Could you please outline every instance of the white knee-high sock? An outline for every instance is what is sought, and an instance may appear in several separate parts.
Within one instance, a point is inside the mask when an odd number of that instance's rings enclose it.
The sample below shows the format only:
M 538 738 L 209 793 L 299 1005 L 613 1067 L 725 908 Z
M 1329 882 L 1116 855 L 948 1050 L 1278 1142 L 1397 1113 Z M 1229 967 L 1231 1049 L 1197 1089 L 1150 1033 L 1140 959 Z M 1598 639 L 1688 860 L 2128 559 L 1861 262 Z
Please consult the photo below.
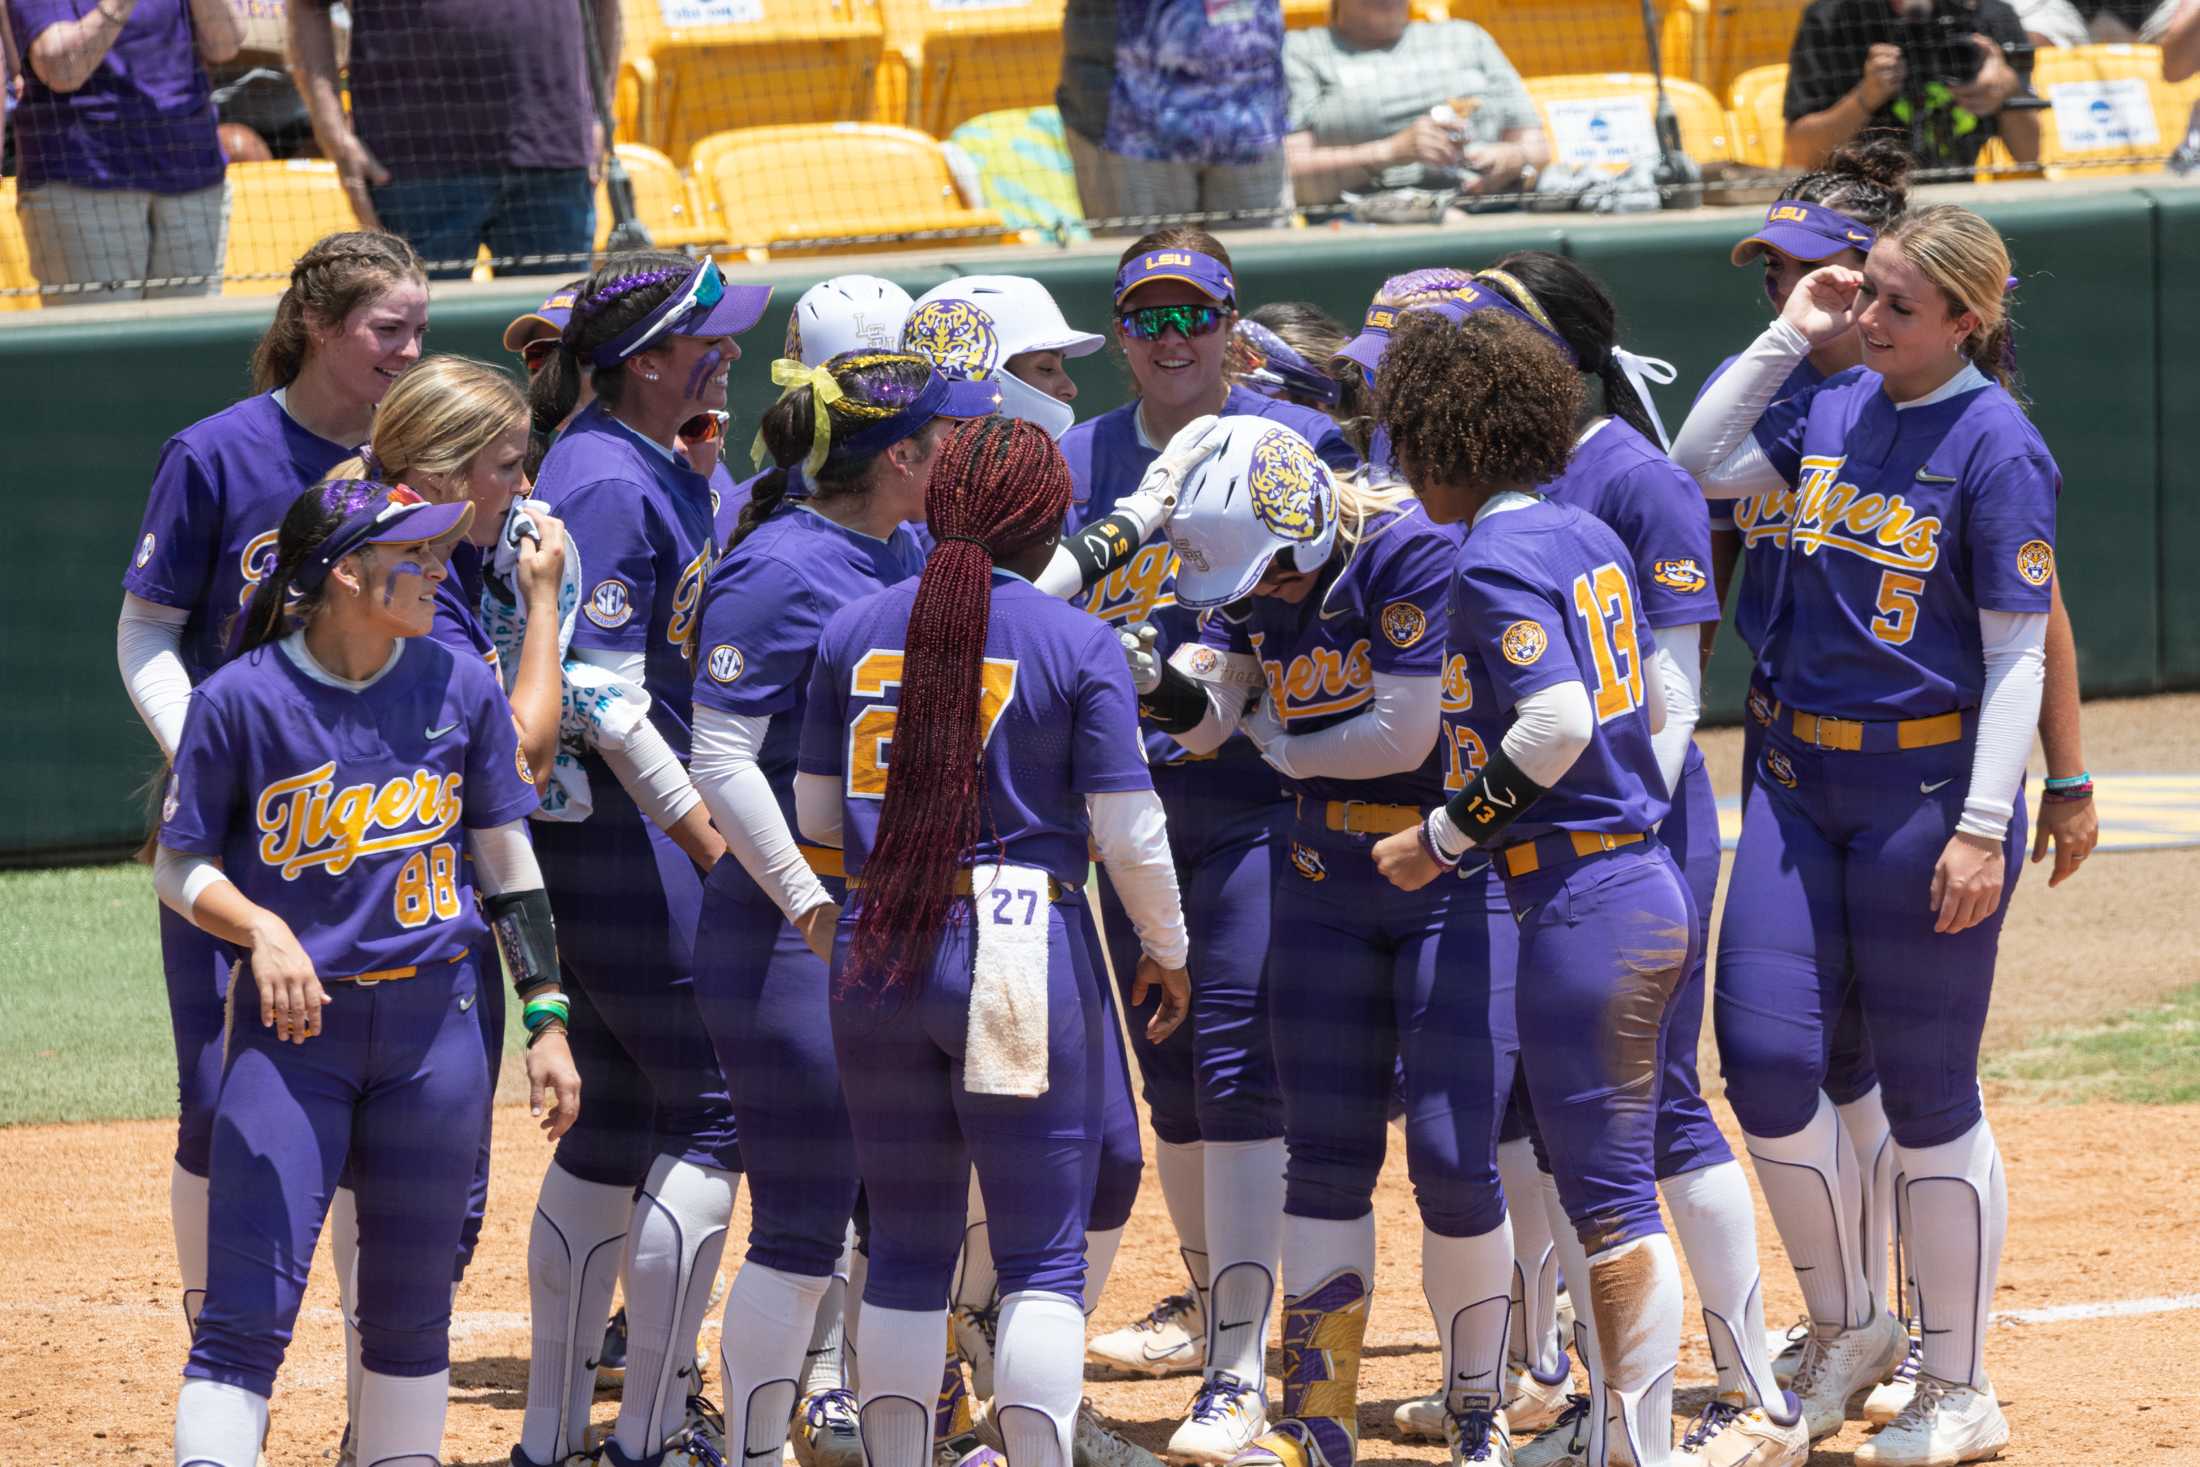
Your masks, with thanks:
M 358 1467 L 440 1467 L 451 1374 L 448 1369 L 423 1377 L 394 1377 L 371 1371 L 362 1371 L 356 1431 Z
M 779 1457 L 797 1397 L 797 1376 L 805 1343 L 831 1279 L 790 1274 L 749 1261 L 742 1265 L 726 1296 L 721 1333 L 721 1368 L 728 1444 L 738 1444 L 745 1461 Z
M 973 1169 L 968 1188 L 968 1200 L 963 1243 L 950 1302 L 952 1307 L 985 1311 L 994 1305 L 998 1279 L 990 1246 L 990 1238 L 983 1196 Z
M 1265 1349 L 1282 1249 L 1285 1147 L 1281 1138 L 1243 1142 L 1210 1142 L 1203 1145 L 1204 1194 L 1209 1210 L 1206 1240 L 1213 1273 L 1207 1315 L 1206 1377 L 1228 1374 L 1248 1387 L 1261 1388 L 1265 1373 Z
M 1210 1239 L 1207 1217 L 1207 1183 L 1203 1142 L 1175 1143 L 1156 1141 L 1156 1165 L 1165 1205 L 1178 1236 L 1180 1252 L 1197 1297 L 1205 1309 L 1212 1275 Z
M 845 1343 L 845 1311 L 848 1295 L 848 1271 L 854 1251 L 854 1231 L 851 1223 L 845 1238 L 842 1253 L 817 1303 L 798 1387 L 798 1400 L 818 1392 L 846 1387 L 844 1365 Z
M 1366 1283 L 1371 1295 L 1375 1272 L 1375 1225 L 1372 1211 L 1360 1219 L 1341 1221 L 1284 1215 L 1282 1245 L 1283 1289 L 1288 1300 L 1311 1292 L 1325 1280 L 1344 1268 L 1356 1272 Z
M 1567 1280 L 1575 1314 L 1574 1347 L 1587 1376 L 1587 1398 L 1592 1404 L 1585 1439 L 1588 1463 L 1604 1464 L 1607 1416 L 1603 1409 L 1605 1374 L 1600 1333 L 1586 1252 L 1558 1194 L 1554 1176 L 1540 1172 L 1538 1189 L 1552 1234 L 1554 1250 Z M 1626 1461 L 1624 1452 L 1612 1461 Z
M 868 1467 L 931 1467 L 934 1409 L 941 1382 L 941 1349 L 946 1329 L 945 1310 L 910 1311 L 867 1305 L 862 1308 L 857 1327 L 858 1356 L 863 1361 L 859 1393 L 861 1430 Z
M 1993 1133 L 1983 1118 L 1956 1140 L 1925 1148 L 1900 1148 L 1899 1168 L 1903 1174 L 1911 1228 L 1908 1247 L 1916 1286 L 1924 1372 L 1949 1382 L 1983 1389 L 1988 1383 L 1983 1361 L 1984 1338 L 2007 1228 L 2007 1194 L 2004 1170 Z
M 188 1329 L 194 1329 L 206 1293 L 208 1266 L 208 1178 L 188 1172 L 178 1163 L 172 1163 L 170 1186 L 171 1220 L 181 1286 L 182 1305 Z
M 255 1467 L 267 1432 L 269 1399 L 236 1386 L 198 1378 L 186 1378 L 179 1391 L 174 1428 L 174 1467 Z
M 532 1351 L 521 1444 L 524 1454 L 535 1463 L 554 1464 L 583 1448 L 597 1375 L 595 1356 L 611 1311 L 611 1298 L 619 1276 L 623 1244 L 633 1210 L 633 1191 L 627 1186 L 584 1182 L 553 1162 L 546 1171 L 530 1235 L 528 1253 L 532 1332 Z
M 1086 1235 L 1086 1275 L 1083 1293 L 1086 1315 L 1096 1310 L 1119 1252 L 1124 1233 L 1123 1226 L 1111 1229 L 1088 1231 Z
M 1767 1343 L 1752 1196 L 1740 1163 L 1730 1160 L 1666 1179 L 1659 1184 L 1697 1290 L 1721 1392 L 1764 1407 L 1779 1420 L 1787 1420 L 1786 1400 L 1774 1377 Z
M 1081 1400 L 1085 1317 L 1074 1301 L 1058 1293 L 1025 1290 L 1003 1299 L 998 1338 L 995 1409 L 1010 1467 L 1071 1467 L 1073 1429 Z
M 1671 1241 L 1663 1232 L 1640 1237 L 1599 1252 L 1587 1261 L 1589 1290 L 1595 1301 L 1605 1380 L 1601 1408 L 1606 1418 L 1606 1459 L 1618 1461 L 1621 1447 L 1638 1467 L 1665 1467 L 1671 1452 L 1671 1407 L 1681 1319 L 1681 1285 Z
M 633 1212 L 624 1261 L 628 1322 L 629 1360 L 616 1430 L 620 1450 L 637 1459 L 659 1451 L 683 1419 L 685 1398 L 695 1387 L 692 1375 L 696 1341 L 730 1222 L 738 1174 L 661 1155 L 656 1159 Z
M 333 1193 L 325 1228 L 339 1295 L 344 1344 L 346 1379 L 346 1420 L 356 1435 L 361 1411 L 362 1362 L 358 1315 L 357 1272 L 359 1241 L 356 1193 L 340 1186 Z
M 842 1358 L 843 1385 L 847 1389 L 860 1392 L 859 1329 L 868 1270 L 868 1255 L 854 1248 L 851 1241 L 847 1269 L 848 1281 L 843 1305 Z M 854 1236 L 851 1224 L 851 1240 Z
M 1756 1165 L 1759 1184 L 1793 1267 L 1813 1321 L 1823 1326 L 1858 1327 L 1873 1319 L 1874 1306 L 1862 1272 L 1858 1236 L 1861 1207 L 1859 1166 L 1831 1100 L 1820 1092 L 1814 1117 L 1799 1131 L 1776 1139 L 1747 1135 L 1747 1146 Z
M 1860 1099 L 1836 1107 L 1858 1163 L 1861 1223 L 1858 1233 L 1861 1269 L 1872 1298 L 1881 1310 L 1889 1307 L 1889 1274 L 1894 1212 L 1894 1148 L 1879 1089 L 1876 1085 Z
M 1510 1282 L 1514 1257 L 1510 1226 L 1501 1220 L 1497 1227 L 1479 1234 L 1454 1239 L 1423 1229 L 1422 1268 L 1425 1296 L 1435 1322 L 1443 1362 L 1446 1406 L 1455 1412 L 1478 1408 L 1494 1412 L 1501 1406 L 1506 1388 L 1505 1368 L 1510 1319 Z
M 1514 1364 L 1532 1369 L 1548 1380 L 1560 1365 L 1556 1310 L 1557 1259 L 1551 1226 L 1540 1196 L 1540 1171 L 1536 1163 L 1532 1140 L 1520 1138 L 1497 1147 L 1498 1165 L 1507 1199 L 1513 1251 L 1512 1293 L 1517 1301 L 1512 1318 L 1509 1352 Z

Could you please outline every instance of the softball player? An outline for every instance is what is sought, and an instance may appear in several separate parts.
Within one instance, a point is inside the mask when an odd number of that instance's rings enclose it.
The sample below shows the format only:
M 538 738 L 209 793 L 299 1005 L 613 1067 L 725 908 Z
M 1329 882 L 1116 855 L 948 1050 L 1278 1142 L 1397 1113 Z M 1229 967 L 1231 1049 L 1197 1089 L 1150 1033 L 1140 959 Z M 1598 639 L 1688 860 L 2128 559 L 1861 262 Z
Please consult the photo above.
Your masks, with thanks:
M 521 822 L 538 800 L 503 693 L 489 667 L 427 638 L 448 546 L 472 514 L 468 503 L 431 504 L 403 488 L 343 479 L 299 495 L 282 521 L 273 559 L 248 608 L 239 653 L 194 696 L 164 801 L 155 882 L 166 905 L 240 952 L 210 1146 L 210 1225 L 220 1239 L 176 1411 L 175 1460 L 181 1467 L 247 1467 L 261 1459 L 270 1393 L 307 1283 L 307 1270 L 337 1176 L 349 1166 L 358 1184 L 362 1358 L 357 1460 L 375 1464 L 440 1460 L 448 1386 L 449 1262 L 459 1243 L 478 1146 L 477 1118 L 489 1103 L 476 1003 L 483 982 L 473 872 L 529 1013 L 532 1107 L 554 1137 L 573 1122 L 579 1082 L 564 1040 L 550 913 Z
M 1289 1152 L 1283 1222 L 1283 1418 L 1268 1429 L 1259 1382 L 1211 1372 L 1193 1420 L 1238 1427 L 1238 1463 L 1346 1467 L 1357 1453 L 1357 1367 L 1376 1264 L 1373 1197 L 1402 1061 L 1407 1161 L 1424 1224 L 1421 1273 L 1445 1359 L 1446 1432 L 1461 1463 L 1510 1459 L 1500 1400 L 1509 1318 L 1510 1236 L 1495 1161 L 1496 1133 L 1514 1069 L 1511 930 L 1498 885 L 1486 869 L 1406 895 L 1384 884 L 1369 857 L 1376 835 L 1414 827 L 1455 768 L 1439 742 L 1448 583 L 1460 536 L 1428 521 L 1403 486 L 1336 485 L 1302 438 L 1260 419 L 1223 419 L 1230 444 L 1186 493 L 1169 529 L 1179 555 L 1178 606 L 1211 611 L 1145 702 L 1151 718 L 1196 754 L 1243 728 L 1294 798 L 1287 867 L 1277 883 L 1272 949 L 1293 956 L 1270 976 L 1271 1022 Z M 1266 1297 L 1235 1297 L 1225 1276 L 1211 1294 L 1217 1324 L 1262 1315 Z M 1245 713 L 1246 684 L 1266 690 L 1257 712 Z
M 588 1116 L 566 1136 L 544 1182 L 529 1251 L 535 1349 L 518 1463 L 554 1464 L 581 1447 L 596 1375 L 591 1351 L 606 1324 L 612 1281 L 624 1273 L 629 1324 L 628 1364 L 617 1428 L 604 1453 L 613 1464 L 652 1463 L 693 1438 L 693 1349 L 723 1246 L 739 1161 L 726 1085 L 693 999 L 692 940 L 705 872 L 724 850 L 685 771 L 699 602 L 715 552 L 708 481 L 676 453 L 676 431 L 697 412 L 722 407 L 735 334 L 754 325 L 768 302 L 769 288 L 726 284 L 713 261 L 641 252 L 613 257 L 579 292 L 556 358 L 536 377 L 530 396 L 538 435 L 565 421 L 586 371 L 597 400 L 566 426 L 544 461 L 538 494 L 562 519 L 583 568 L 582 605 L 570 651 L 646 696 L 653 747 L 628 787 L 593 753 L 585 759 L 596 807 L 584 822 L 539 822 L 535 835 L 548 886 L 566 922 L 562 959 L 570 978 L 575 1056 L 591 1093 Z
M 419 355 L 428 307 L 424 273 L 409 247 L 392 235 L 348 231 L 325 237 L 300 256 L 253 358 L 255 396 L 181 431 L 164 446 L 130 566 L 117 631 L 118 664 L 130 698 L 168 762 L 172 765 L 193 688 L 230 655 L 232 623 L 274 561 L 278 522 L 294 499 L 367 436 L 375 406 Z M 159 929 L 179 1071 L 179 1129 L 169 1188 L 185 1319 L 195 1323 L 206 1286 L 208 1144 L 220 1078 L 223 1002 L 233 955 L 218 941 L 163 906 Z
M 1652 742 L 1665 712 L 1654 634 L 1643 619 L 1629 551 L 1600 520 L 1534 492 L 1565 470 L 1584 398 L 1577 371 L 1548 336 L 1513 313 L 1474 311 L 1449 303 L 1404 317 L 1375 383 L 1381 423 L 1431 519 L 1471 522 L 1452 579 L 1444 736 L 1465 778 L 1447 803 L 1375 847 L 1376 864 L 1401 888 L 1416 889 L 1480 852 L 1488 852 L 1518 925 L 1517 1026 L 1527 1093 L 1570 1228 L 1557 1230 L 1568 1279 L 1596 1301 L 1611 1459 L 1658 1467 L 1670 1459 L 1670 1402 L 1681 1312 L 1678 1271 L 1660 1220 L 1655 1174 L 1656 1135 L 1668 1007 L 1692 965 L 1698 930 L 1687 887 L 1653 830 L 1670 809 Z
M 1861 273 L 1833 265 L 1803 278 L 1777 321 L 1698 402 L 1675 451 L 1714 497 L 1796 489 L 1761 657 L 1771 705 L 1722 927 L 1717 1029 L 1730 1092 L 1783 1236 L 1802 1271 L 1814 1326 L 1795 1380 L 1815 1437 L 1840 1429 L 1849 1397 L 1894 1371 L 1908 1345 L 1901 1325 L 1856 1280 L 1830 1198 L 1855 1198 L 1843 1172 L 1843 1130 L 1821 1088 L 1827 1029 L 1851 985 L 1859 992 L 1894 1141 L 1896 1188 L 1921 1320 L 1921 1361 L 1910 1402 L 1857 1453 L 1863 1463 L 1916 1464 L 1974 1460 L 1998 1451 L 2009 1435 L 1983 1366 L 1983 1335 L 2006 1224 L 2006 1183 L 1977 1087 L 1976 1062 L 2000 928 L 2021 847 L 2023 767 L 2040 710 L 2059 470 L 1999 376 L 2005 369 L 2007 251 L 1989 224 L 1958 207 L 1913 210 L 1878 238 Z M 1864 367 L 1823 385 L 1768 448 L 1750 437 L 1763 409 L 1808 349 L 1858 332 Z
M 921 578 L 847 606 L 827 625 L 807 703 L 795 795 L 802 829 L 812 840 L 844 845 L 855 902 L 842 917 L 834 968 L 832 1028 L 871 1219 L 871 1263 L 858 1330 L 864 1446 L 875 1467 L 928 1467 L 947 1292 L 963 1230 L 963 1169 L 975 1160 L 1003 1295 L 996 1362 L 996 1420 L 1016 1467 L 1069 1467 L 1081 1393 L 1085 1240 L 1105 1102 L 1100 978 L 1074 913 L 1091 843 L 1111 868 L 1147 946 L 1133 994 L 1164 990 L 1151 1027 L 1157 1040 L 1182 1019 L 1187 1004 L 1186 941 L 1161 811 L 1135 738 L 1134 700 L 1109 632 L 1024 580 L 1043 571 L 1060 539 L 1071 483 L 1060 453 L 1036 425 L 992 417 L 956 431 L 942 451 L 926 501 L 936 548 Z
M 1138 1324 L 1092 1342 L 1094 1364 L 1151 1375 L 1203 1369 L 1258 1386 L 1269 1305 L 1234 1319 L 1227 1354 L 1216 1349 L 1205 1301 L 1213 1279 L 1242 1264 L 1256 1294 L 1272 1297 L 1282 1199 L 1282 1116 L 1269 1046 L 1265 978 L 1276 841 L 1286 810 L 1275 775 L 1246 740 L 1230 740 L 1209 760 L 1196 760 L 1158 729 L 1147 730 L 1146 743 L 1189 910 L 1200 986 L 1192 1019 L 1167 1047 L 1149 1044 L 1135 1022 L 1130 1031 L 1155 1132 L 1161 1185 L 1193 1286 L 1191 1294 L 1165 1299 Z M 1062 441 L 1075 486 L 1072 525 L 1084 532 L 1113 511 L 1185 426 L 1206 414 L 1253 415 L 1292 428 L 1333 468 L 1349 468 L 1356 456 L 1322 413 L 1262 396 L 1226 376 L 1237 291 L 1226 251 L 1206 232 L 1179 226 L 1140 238 L 1122 257 L 1116 282 L 1117 333 L 1139 400 L 1072 428 Z M 1191 636 L 1193 617 L 1174 608 L 1175 554 L 1157 536 L 1094 589 L 1086 609 L 1121 628 L 1152 623 L 1161 656 Z M 1118 984 L 1134 971 L 1137 943 L 1105 875 L 1098 895 Z M 1202 1428 L 1171 1448 L 1197 1449 Z M 1095 1228 L 1109 1219 L 1096 1199 Z

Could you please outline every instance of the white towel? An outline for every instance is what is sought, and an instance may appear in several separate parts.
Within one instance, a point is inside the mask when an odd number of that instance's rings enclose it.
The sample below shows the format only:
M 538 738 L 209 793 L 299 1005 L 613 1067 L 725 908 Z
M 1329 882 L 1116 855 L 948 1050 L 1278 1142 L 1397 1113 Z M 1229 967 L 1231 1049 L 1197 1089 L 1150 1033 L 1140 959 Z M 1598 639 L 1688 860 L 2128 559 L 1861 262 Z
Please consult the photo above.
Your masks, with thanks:
M 1043 870 L 1011 865 L 979 865 L 971 870 L 976 941 L 964 1055 L 964 1088 L 971 1093 L 1036 1098 L 1048 1090 L 1048 992 L 1049 876 Z

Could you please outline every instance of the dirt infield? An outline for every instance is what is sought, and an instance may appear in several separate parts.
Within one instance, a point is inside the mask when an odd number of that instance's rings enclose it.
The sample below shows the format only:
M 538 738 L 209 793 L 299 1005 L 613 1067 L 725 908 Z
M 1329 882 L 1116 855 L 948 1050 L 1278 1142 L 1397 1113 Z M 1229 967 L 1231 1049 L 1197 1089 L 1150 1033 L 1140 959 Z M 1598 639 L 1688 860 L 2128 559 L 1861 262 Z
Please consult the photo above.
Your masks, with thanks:
M 0 1463 L 166 1462 L 185 1333 L 176 1298 L 166 1196 L 171 1122 L 1 1129 L 0 1352 L 15 1388 L 0 1409 Z M 2007 1159 L 2013 1212 L 1996 1310 L 2010 1312 L 2186 1295 L 2200 1286 L 2200 1231 L 2190 1220 L 2200 1181 L 2193 1111 L 2105 1104 L 2057 1105 L 1989 1090 L 1990 1113 Z M 2183 1366 L 2200 1331 L 2200 1309 L 2003 1326 L 1992 1332 L 1987 1356 L 2015 1434 L 2005 1461 L 2022 1464 L 2200 1463 L 2200 1412 Z M 2027 868 L 2007 932 L 1988 1047 L 2020 1045 L 2044 1028 L 2116 1012 L 2196 977 L 2180 916 L 2200 881 L 2200 850 L 2098 857 L 2078 880 L 2049 893 L 2041 868 Z M 525 1232 L 547 1151 L 519 1110 L 501 1110 L 490 1218 L 454 1324 L 454 1392 L 447 1447 L 451 1463 L 502 1464 L 517 1435 L 528 1364 Z M 1419 1228 L 1396 1147 L 1378 1197 L 1381 1259 L 1362 1390 L 1363 1462 L 1439 1461 L 1440 1450 L 1398 1443 L 1388 1424 L 1392 1405 L 1433 1385 L 1439 1367 L 1418 1287 Z M 343 1418 L 341 1343 L 324 1255 L 277 1392 L 268 1461 L 286 1467 L 331 1461 Z M 2097 769 L 2189 769 L 2200 697 L 2088 706 L 2088 755 Z M 1116 1327 L 1183 1283 L 1151 1166 L 1096 1328 Z M 1190 1381 L 1093 1383 L 1097 1405 L 1145 1446 L 1159 1448 L 1191 1394 Z M 1801 1311 L 1768 1220 L 1761 1216 L 1770 1318 L 1778 1327 Z M 1682 1363 L 1682 1407 L 1694 1407 L 1710 1378 L 1709 1357 L 1692 1326 Z M 1719 788 L 1733 789 L 1737 739 L 1730 731 L 1705 738 Z M 1813 1456 L 1816 1464 L 1847 1463 L 1863 1432 L 1854 1425 Z M 598 1421 L 609 1422 L 614 1396 L 599 1398 Z

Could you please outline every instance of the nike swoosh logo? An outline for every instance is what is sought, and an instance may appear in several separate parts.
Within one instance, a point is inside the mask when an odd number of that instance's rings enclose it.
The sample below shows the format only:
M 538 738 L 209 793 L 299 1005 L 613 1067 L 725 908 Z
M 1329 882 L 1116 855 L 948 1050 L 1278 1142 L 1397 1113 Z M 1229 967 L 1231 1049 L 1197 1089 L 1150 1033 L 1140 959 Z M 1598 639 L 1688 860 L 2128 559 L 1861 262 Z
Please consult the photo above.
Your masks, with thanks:
M 1168 1348 L 1156 1353 L 1150 1345 L 1141 1345 L 1142 1357 L 1149 1361 L 1163 1361 L 1183 1352 L 1190 1347 L 1186 1344 Z
M 1218 1330 L 1226 1331 L 1249 1326 L 1255 1321 L 1249 1320 L 1242 1321 L 1218 1321 L 1217 1326 Z
M 1917 482 L 1927 484 L 1951 485 L 1958 482 L 1957 477 L 1950 475 L 1936 475 L 1921 469 L 1917 473 L 1915 477 Z
M 1953 776 L 1936 782 L 1920 782 L 1921 793 L 1930 794 L 1952 783 Z
M 425 736 L 430 740 L 438 739 L 449 733 L 459 726 L 455 721 L 440 728 L 428 728 Z
M 743 1461 L 752 1461 L 764 1458 L 777 1459 L 781 1454 L 781 1448 L 772 1448 L 759 1451 L 743 1450 Z
M 459 1000 L 458 1007 L 461 1012 L 467 1012 L 473 1005 L 477 995 L 469 994 Z
M 1513 913 L 1517 922 L 1524 921 L 1535 909 L 1535 903 L 1520 909 L 1515 909 Z

